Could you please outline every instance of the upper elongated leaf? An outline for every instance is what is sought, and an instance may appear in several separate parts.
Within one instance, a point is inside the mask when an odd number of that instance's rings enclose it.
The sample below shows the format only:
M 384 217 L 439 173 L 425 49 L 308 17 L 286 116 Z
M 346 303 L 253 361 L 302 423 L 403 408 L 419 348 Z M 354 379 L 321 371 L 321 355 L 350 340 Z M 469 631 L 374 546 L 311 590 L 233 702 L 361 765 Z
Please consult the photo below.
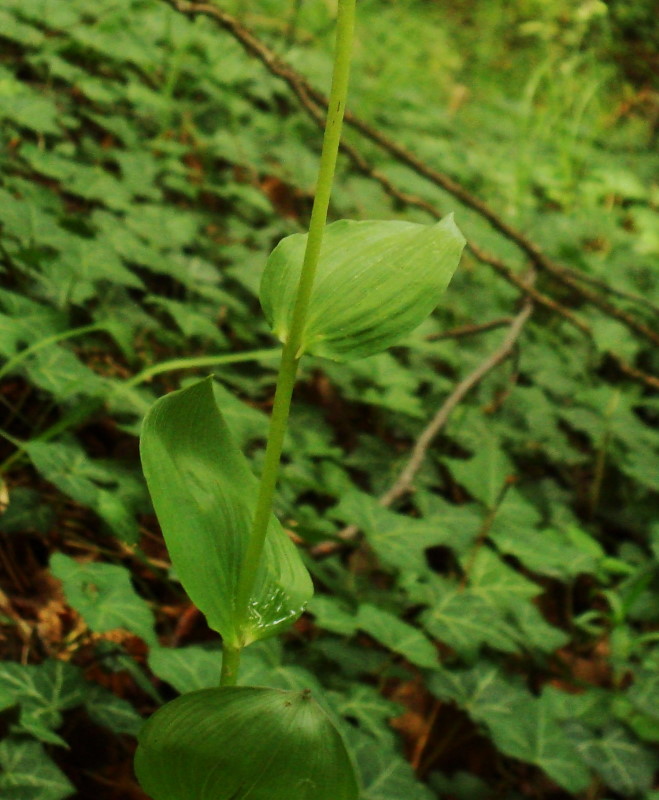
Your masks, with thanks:
M 325 233 L 300 351 L 341 361 L 364 357 L 380 352 L 398 341 L 422 322 L 437 305 L 457 266 L 465 241 L 450 215 L 433 226 L 397 221 L 339 221 L 328 226 Z M 307 239 L 306 235 L 296 234 L 282 240 L 268 259 L 261 284 L 260 299 L 266 317 L 277 337 L 284 343 L 288 338 Z
M 257 481 L 234 441 L 215 400 L 211 380 L 204 380 L 186 389 L 169 394 L 156 402 L 145 418 L 141 440 L 142 463 L 147 482 L 175 570 L 191 599 L 208 618 L 209 625 L 234 644 L 245 644 L 272 634 L 296 618 L 302 611 L 312 593 L 311 581 L 297 552 L 273 515 L 270 522 L 263 556 L 249 605 L 247 620 L 241 621 L 234 606 L 238 578 L 249 536 L 257 492 Z

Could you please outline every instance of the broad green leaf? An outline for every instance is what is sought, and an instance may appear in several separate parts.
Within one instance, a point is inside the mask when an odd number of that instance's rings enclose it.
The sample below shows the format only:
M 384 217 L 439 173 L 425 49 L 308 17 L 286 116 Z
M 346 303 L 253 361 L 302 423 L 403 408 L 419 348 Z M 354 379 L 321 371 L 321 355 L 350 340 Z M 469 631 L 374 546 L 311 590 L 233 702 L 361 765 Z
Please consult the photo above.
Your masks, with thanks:
M 480 598 L 493 607 L 506 611 L 513 610 L 541 593 L 542 589 L 539 585 L 529 580 L 504 562 L 498 555 L 486 546 L 479 549 L 472 562 L 468 554 L 463 560 L 463 565 L 468 568 L 468 583 L 470 593 Z
M 231 800 L 242 795 L 259 800 L 356 800 L 359 794 L 352 764 L 338 731 L 308 691 L 294 692 L 252 687 L 224 687 L 195 692 L 182 696 L 160 709 L 147 723 L 140 734 L 134 769 L 141 784 L 154 800 Z
M 341 694 L 337 692 L 331 694 L 334 708 L 344 718 L 357 721 L 362 729 L 375 739 L 383 740 L 389 745 L 392 740 L 392 731 L 387 722 L 392 719 L 401 715 L 404 711 L 404 707 L 385 698 L 373 687 L 363 684 L 351 683 L 346 693 Z
M 57 735 L 53 733 L 62 723 L 61 712 L 80 705 L 85 697 L 85 682 L 79 669 L 69 663 L 50 659 L 38 665 L 23 665 L 10 662 L 0 662 L 0 704 L 4 706 L 8 702 L 20 705 L 19 729 L 51 744 L 65 745 L 64 741 Z
M 446 462 L 455 479 L 467 489 L 474 499 L 481 501 L 489 510 L 495 508 L 498 499 L 508 479 L 514 475 L 514 469 L 512 463 L 500 446 L 496 436 L 490 434 L 482 437 L 478 444 L 478 448 L 474 456 L 467 460 L 452 459 Z
M 430 641 L 416 628 L 404 622 L 393 615 L 370 604 L 361 604 L 357 616 L 357 624 L 359 628 L 367 633 L 377 641 L 395 652 L 400 654 L 418 666 L 426 668 L 437 668 L 439 664 L 437 651 Z
M 213 387 L 217 404 L 222 410 L 222 415 L 237 445 L 241 449 L 256 439 L 266 440 L 268 427 L 268 417 L 261 411 L 240 400 L 223 386 L 219 383 L 215 383 Z
M 581 725 L 574 725 L 567 728 L 574 741 L 575 749 L 583 759 L 601 778 L 608 787 L 624 796 L 636 796 L 650 790 L 659 764 L 659 759 L 655 753 L 635 740 L 621 724 L 611 723 L 600 733 L 594 733 Z
M 361 777 L 362 789 L 359 800 L 391 800 L 401 798 L 408 800 L 435 800 L 434 794 L 422 783 L 417 779 L 411 766 L 394 747 L 392 742 L 385 743 L 380 739 L 375 739 L 359 730 L 349 729 L 346 735 L 347 746 L 357 764 L 358 770 Z
M 426 630 L 436 639 L 453 648 L 467 659 L 473 659 L 483 645 L 509 653 L 516 652 L 518 647 L 514 630 L 501 612 L 477 595 L 461 589 L 457 583 L 436 577 L 432 582 L 431 595 L 426 603 L 432 607 L 422 614 L 421 621 Z
M 157 647 L 151 648 L 148 658 L 149 667 L 156 676 L 170 684 L 181 694 L 217 686 L 219 682 L 222 660 L 222 652 L 220 648 L 211 649 L 195 645 L 185 647 L 175 648 Z
M 0 794 L 4 800 L 64 800 L 74 795 L 75 789 L 64 774 L 55 766 L 39 743 L 27 738 L 15 738 L 11 737 L 0 741 Z
M 537 765 L 566 790 L 576 793 L 584 789 L 590 782 L 589 772 L 553 712 L 553 699 L 535 697 L 516 679 L 504 676 L 499 667 L 483 661 L 470 670 L 440 670 L 429 676 L 429 688 L 439 699 L 452 699 L 476 721 L 486 726 L 497 748 L 507 755 Z
M 420 573 L 427 570 L 427 562 L 425 552 L 428 548 L 441 545 L 461 547 L 477 535 L 477 527 L 471 532 L 463 528 L 456 531 L 450 520 L 443 520 L 441 515 L 420 519 L 393 512 L 380 506 L 375 498 L 354 490 L 345 493 L 340 502 L 330 513 L 333 517 L 341 520 L 348 524 L 357 524 L 364 533 L 368 542 L 385 565 L 393 569 Z
M 132 585 L 129 571 L 124 567 L 103 563 L 81 563 L 61 553 L 56 553 L 51 557 L 50 564 L 52 573 L 61 580 L 67 601 L 82 617 L 91 630 L 97 633 L 102 633 L 119 628 L 129 631 L 139 636 L 150 645 L 156 644 L 153 613 L 144 599 L 138 595 Z
M 89 685 L 85 690 L 84 703 L 87 712 L 92 720 L 99 725 L 103 726 L 116 733 L 136 736 L 144 721 L 130 703 L 102 687 Z
M 137 536 L 137 525 L 133 506 L 140 489 L 136 484 L 135 476 L 118 465 L 90 459 L 79 445 L 34 440 L 25 444 L 25 449 L 37 470 L 66 495 L 95 511 L 119 537 L 128 542 L 134 542 Z
M 234 606 L 238 578 L 250 533 L 257 492 L 257 481 L 230 433 L 216 402 L 211 380 L 204 380 L 186 389 L 171 393 L 157 401 L 145 419 L 141 441 L 142 462 L 146 479 L 176 573 L 192 600 L 206 616 L 211 627 L 219 632 L 226 641 L 243 645 L 271 635 L 289 624 L 302 612 L 312 593 L 311 581 L 298 553 L 275 517 L 271 517 L 263 556 L 256 579 L 246 619 L 240 620 Z
M 429 226 L 397 221 L 340 221 L 327 226 L 324 238 L 300 350 L 339 361 L 365 357 L 385 350 L 418 326 L 436 307 L 458 265 L 465 240 L 450 215 L 440 222 Z M 268 259 L 261 283 L 260 298 L 265 315 L 275 334 L 283 342 L 287 342 L 302 265 L 307 235 L 295 234 L 281 241 Z

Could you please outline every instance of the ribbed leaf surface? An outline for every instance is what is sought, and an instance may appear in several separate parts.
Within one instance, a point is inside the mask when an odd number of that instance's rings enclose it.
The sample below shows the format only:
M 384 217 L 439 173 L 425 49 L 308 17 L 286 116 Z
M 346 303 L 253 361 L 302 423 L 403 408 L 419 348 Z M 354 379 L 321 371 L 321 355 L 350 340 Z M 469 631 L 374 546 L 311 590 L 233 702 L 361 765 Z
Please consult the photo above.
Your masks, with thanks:
M 151 718 L 140 734 L 134 767 L 140 783 L 153 800 L 322 800 L 356 800 L 359 794 L 352 764 L 339 733 L 308 691 L 294 692 L 252 687 L 222 687 L 187 694 L 166 705 Z
M 326 229 L 303 338 L 301 351 L 341 361 L 364 357 L 377 353 L 394 344 L 420 324 L 437 305 L 458 265 L 465 241 L 450 215 L 437 224 L 423 225 L 399 221 L 340 221 L 329 225 Z M 261 283 L 260 298 L 265 315 L 275 334 L 283 342 L 287 341 L 307 237 L 296 233 L 281 241 L 268 259 Z
M 257 490 L 257 481 L 236 445 L 216 403 L 211 380 L 207 379 L 181 391 L 170 393 L 156 402 L 145 418 L 141 438 L 141 456 L 146 479 L 176 573 L 191 599 L 207 617 L 209 625 L 231 644 L 246 644 L 273 634 L 299 616 L 312 594 L 311 581 L 298 553 L 275 517 L 271 518 L 263 557 L 249 606 L 247 620 L 240 621 L 234 605 L 237 581 L 249 536 Z

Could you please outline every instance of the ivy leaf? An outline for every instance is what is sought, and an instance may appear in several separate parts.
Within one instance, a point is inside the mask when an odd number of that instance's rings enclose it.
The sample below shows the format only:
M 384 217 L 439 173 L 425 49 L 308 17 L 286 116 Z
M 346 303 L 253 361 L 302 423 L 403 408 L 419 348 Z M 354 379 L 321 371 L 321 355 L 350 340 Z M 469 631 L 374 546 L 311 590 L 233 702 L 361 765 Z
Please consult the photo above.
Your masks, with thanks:
M 54 513 L 52 506 L 42 502 L 41 493 L 34 490 L 22 487 L 14 487 L 10 493 L 9 504 L 4 510 L 0 507 L 0 531 L 10 534 L 15 534 L 35 530 L 41 534 L 45 534 L 49 529 L 53 519 Z
M 467 659 L 473 660 L 484 644 L 504 652 L 517 652 L 518 646 L 514 630 L 505 619 L 504 615 L 481 598 L 467 591 L 462 591 L 457 583 L 436 577 L 431 583 L 432 607 L 421 615 L 421 621 L 426 630 L 434 637 L 453 648 Z
M 59 401 L 63 401 L 80 394 L 92 397 L 101 397 L 108 393 L 108 383 L 85 365 L 70 351 L 60 346 L 54 345 L 32 354 L 25 363 L 25 369 L 31 381 L 42 390 L 50 393 Z
M 457 482 L 464 486 L 473 498 L 483 503 L 488 510 L 493 510 L 508 478 L 514 474 L 514 468 L 510 460 L 499 445 L 498 439 L 490 434 L 479 439 L 478 448 L 474 456 L 467 460 L 452 459 L 446 462 Z
M 26 731 L 45 742 L 62 746 L 67 745 L 59 736 L 53 733 L 62 723 L 61 712 L 79 705 L 84 701 L 85 683 L 78 668 L 66 662 L 50 659 L 39 665 L 24 665 L 8 662 L 0 662 L 0 705 L 6 706 L 8 702 L 18 704 L 21 710 L 18 730 Z
M 499 556 L 487 547 L 481 547 L 471 562 L 468 555 L 462 562 L 469 565 L 468 579 L 470 593 L 480 598 L 493 607 L 507 611 L 525 604 L 529 599 L 538 595 L 542 591 L 540 586 L 524 577 L 518 572 L 504 563 Z
M 306 610 L 313 615 L 317 625 L 325 630 L 344 636 L 351 636 L 355 633 L 357 626 L 357 620 L 355 616 L 346 610 L 344 606 L 334 597 L 327 595 L 320 595 L 316 594 L 311 600 Z
M 583 725 L 569 725 L 568 730 L 576 745 L 576 750 L 587 764 L 599 775 L 607 786 L 624 796 L 634 796 L 645 793 L 652 788 L 654 776 L 659 764 L 656 754 L 633 739 L 625 728 L 621 725 L 613 723 L 609 725 L 600 733 L 593 733 Z
M 137 537 L 137 527 L 132 500 L 139 492 L 133 475 L 120 467 L 93 460 L 76 444 L 45 442 L 35 440 L 25 444 L 25 449 L 37 470 L 66 495 L 95 511 L 122 540 L 133 543 Z
M 145 417 L 141 441 L 141 452 L 144 472 L 170 555 L 178 576 L 191 599 L 207 617 L 209 625 L 220 633 L 225 641 L 242 646 L 271 635 L 289 624 L 301 614 L 312 593 L 311 581 L 298 553 L 275 517 L 271 514 L 265 548 L 245 618 L 234 606 L 240 570 L 250 535 L 258 487 L 257 481 L 234 441 L 217 405 L 211 380 L 207 379 L 161 398 Z
M 418 519 L 393 512 L 380 506 L 375 498 L 354 490 L 345 493 L 340 502 L 331 512 L 331 516 L 351 524 L 356 524 L 363 530 L 367 540 L 383 563 L 393 569 L 418 573 L 424 572 L 428 569 L 425 554 L 426 549 L 439 545 L 459 546 L 464 543 L 464 536 L 472 538 L 468 532 L 463 532 L 463 536 L 456 537 L 450 522 L 443 522 L 440 516 L 436 518 Z
M 366 685 L 351 684 L 346 693 L 331 693 L 333 706 L 342 717 L 351 720 L 356 720 L 361 728 L 375 739 L 382 739 L 389 747 L 392 740 L 392 731 L 387 724 L 389 720 L 400 715 L 404 710 L 403 706 L 386 699 L 373 687 Z
M 138 595 L 131 583 L 129 571 L 124 567 L 102 563 L 81 563 L 61 553 L 55 553 L 51 558 L 50 565 L 52 573 L 62 581 L 64 591 L 68 602 L 82 617 L 91 630 L 97 633 L 103 633 L 119 628 L 132 632 L 151 645 L 156 644 L 153 613 L 144 599 Z
M 576 793 L 587 787 L 590 782 L 589 772 L 553 712 L 554 698 L 536 698 L 517 679 L 504 677 L 497 665 L 481 662 L 470 670 L 456 671 L 443 670 L 432 674 L 429 679 L 429 688 L 439 699 L 452 699 L 476 721 L 486 726 L 497 748 L 507 755 L 536 765 L 567 791 Z
M 202 689 L 211 688 L 218 685 L 221 670 L 222 656 L 222 649 L 210 649 L 195 645 L 178 648 L 155 647 L 150 650 L 148 658 L 149 667 L 156 676 L 170 684 L 181 694 Z
M 391 614 L 370 604 L 361 604 L 357 616 L 357 626 L 377 641 L 395 652 L 400 654 L 416 665 L 425 668 L 437 668 L 439 664 L 437 651 L 430 641 L 424 636 L 422 632 Z
M 85 689 L 84 704 L 91 719 L 99 725 L 107 728 L 115 733 L 136 736 L 143 725 L 144 721 L 131 704 L 122 698 L 118 697 L 103 687 L 90 685 Z
M 566 530 L 538 529 L 541 519 L 535 507 L 514 490 L 510 490 L 497 510 L 489 532 L 489 537 L 501 552 L 518 558 L 524 566 L 538 574 L 563 579 L 573 578 L 580 574 L 595 573 L 604 554 L 597 542 L 584 532 L 572 527 Z
M 347 745 L 357 764 L 362 784 L 361 800 L 392 800 L 392 798 L 404 798 L 408 800 L 435 800 L 434 794 L 416 778 L 411 766 L 395 749 L 392 743 L 385 745 L 381 739 L 374 739 L 367 734 L 355 729 L 349 729 L 346 734 Z
M 0 742 L 0 791 L 4 800 L 63 800 L 74 795 L 75 789 L 67 778 L 52 762 L 46 754 L 41 744 L 30 739 L 9 737 Z

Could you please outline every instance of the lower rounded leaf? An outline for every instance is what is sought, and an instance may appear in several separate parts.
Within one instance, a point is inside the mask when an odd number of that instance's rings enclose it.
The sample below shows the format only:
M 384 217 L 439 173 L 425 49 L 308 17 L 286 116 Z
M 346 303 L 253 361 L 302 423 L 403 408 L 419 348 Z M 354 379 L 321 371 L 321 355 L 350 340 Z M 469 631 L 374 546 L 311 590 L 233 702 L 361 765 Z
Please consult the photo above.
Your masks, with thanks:
M 294 692 L 252 687 L 221 687 L 183 695 L 159 710 L 142 729 L 135 759 L 135 769 L 141 785 L 154 800 L 335 800 L 356 800 L 359 794 L 352 764 L 339 732 L 308 691 Z

